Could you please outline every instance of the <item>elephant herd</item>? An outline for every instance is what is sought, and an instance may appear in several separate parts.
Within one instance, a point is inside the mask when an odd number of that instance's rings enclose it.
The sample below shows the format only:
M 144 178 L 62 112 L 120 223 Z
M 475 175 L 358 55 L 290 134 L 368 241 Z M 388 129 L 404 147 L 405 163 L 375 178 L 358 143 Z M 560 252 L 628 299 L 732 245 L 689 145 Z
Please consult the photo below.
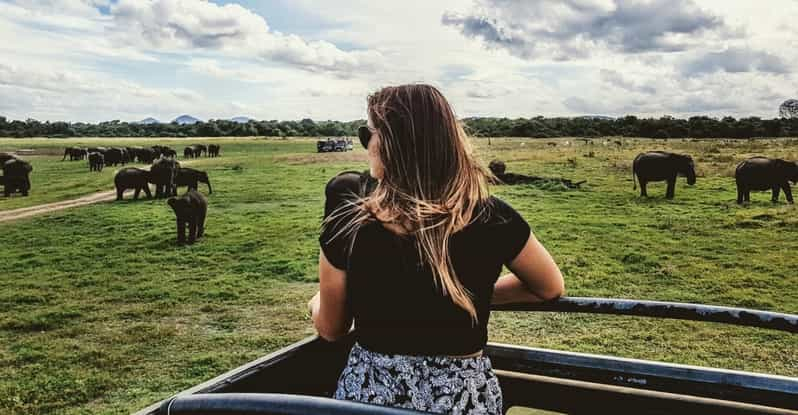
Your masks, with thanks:
M 206 146 L 202 144 L 195 144 L 184 148 L 184 158 L 200 158 L 203 154 L 209 157 L 215 157 L 219 156 L 220 146 L 216 144 L 210 144 Z
M 62 161 L 66 161 L 68 156 L 71 161 L 88 159 L 90 171 L 101 171 L 107 165 L 113 166 L 124 165 L 130 162 L 136 162 L 149 164 L 162 157 L 173 159 L 177 158 L 177 151 L 167 146 L 155 145 L 150 147 L 91 147 L 87 148 L 73 147 L 66 147 Z M 220 146 L 216 144 L 205 145 L 201 144 L 196 144 L 185 148 L 184 153 L 184 158 L 195 158 L 205 154 L 209 157 L 219 156 Z
M 152 197 L 149 187 L 150 183 L 155 185 L 155 198 L 176 196 L 178 187 L 185 186 L 190 190 L 197 190 L 199 182 L 207 185 L 209 194 L 213 193 L 212 188 L 207 172 L 180 166 L 180 163 L 172 158 L 162 157 L 153 162 L 149 170 L 132 167 L 127 167 L 120 170 L 115 174 L 114 181 L 117 194 L 117 200 L 123 200 L 123 192 L 130 189 L 134 190 L 134 199 L 138 199 L 142 190 L 148 198 Z
M 28 196 L 31 186 L 31 184 L 29 176 L 33 169 L 29 162 L 19 158 L 15 155 L 7 153 L 0 153 L 0 164 L 3 174 L 0 178 L 0 183 L 4 188 L 4 196 L 9 197 L 13 193 L 19 192 L 24 196 Z
M 750 191 L 772 190 L 772 202 L 777 202 L 780 191 L 784 191 L 787 201 L 793 204 L 793 199 L 789 182 L 798 183 L 798 163 L 784 160 L 757 156 L 745 160 L 739 163 L 735 170 L 735 180 L 737 188 L 737 203 L 742 204 L 750 201 Z M 648 197 L 646 186 L 651 181 L 667 181 L 666 198 L 672 199 L 675 194 L 675 186 L 677 175 L 686 176 L 688 185 L 693 185 L 696 181 L 695 165 L 693 159 L 688 155 L 677 154 L 660 151 L 652 151 L 637 155 L 632 165 L 633 181 L 636 178 L 640 185 L 642 197 Z

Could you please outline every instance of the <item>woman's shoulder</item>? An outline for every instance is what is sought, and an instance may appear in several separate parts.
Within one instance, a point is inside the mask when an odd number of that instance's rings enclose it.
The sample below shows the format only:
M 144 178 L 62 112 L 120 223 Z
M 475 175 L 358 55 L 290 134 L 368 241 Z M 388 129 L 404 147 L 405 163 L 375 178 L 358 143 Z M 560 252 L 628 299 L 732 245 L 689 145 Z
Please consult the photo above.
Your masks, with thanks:
M 514 219 L 520 215 L 509 203 L 494 195 L 490 195 L 481 206 L 479 222 L 490 224 L 500 224 L 505 223 Z

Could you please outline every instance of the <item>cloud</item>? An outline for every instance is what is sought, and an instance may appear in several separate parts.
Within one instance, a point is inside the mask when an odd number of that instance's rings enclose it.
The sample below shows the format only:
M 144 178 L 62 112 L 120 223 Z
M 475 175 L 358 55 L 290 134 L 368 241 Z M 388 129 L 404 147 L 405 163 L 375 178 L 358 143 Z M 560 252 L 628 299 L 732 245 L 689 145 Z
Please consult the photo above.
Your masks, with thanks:
M 353 72 L 373 70 L 380 64 L 381 56 L 378 52 L 365 50 L 344 51 L 327 41 L 307 41 L 296 35 L 279 33 L 271 30 L 263 17 L 237 4 L 218 5 L 204 0 L 121 0 L 109 8 L 114 24 L 110 31 L 120 43 L 176 53 L 189 50 L 219 51 L 243 58 L 253 58 L 282 63 L 310 71 L 335 73 L 341 76 L 350 76 Z
M 3 107 L 12 118 L 32 118 L 55 120 L 74 120 L 70 115 L 79 112 L 84 115 L 80 118 L 100 121 L 117 118 L 128 119 L 138 119 L 144 114 L 161 113 L 178 113 L 187 106 L 206 105 L 202 95 L 192 90 L 181 88 L 164 89 L 147 87 L 128 81 L 119 81 L 100 74 L 70 69 L 46 69 L 36 66 L 0 64 L 0 95 L 6 103 Z
M 601 79 L 613 86 L 629 91 L 647 94 L 655 94 L 657 91 L 656 87 L 649 84 L 638 84 L 627 79 L 619 72 L 613 70 L 601 69 L 600 74 Z
M 687 62 L 682 68 L 682 73 L 687 76 L 700 75 L 722 71 L 732 73 L 753 72 L 757 71 L 761 72 L 777 74 L 786 74 L 792 72 L 786 62 L 779 57 L 768 52 L 736 47 L 737 48 L 729 48 L 720 52 L 708 52 L 697 58 Z
M 481 39 L 488 47 L 505 49 L 515 56 L 528 59 L 544 56 L 559 60 L 584 58 L 601 48 L 623 53 L 664 52 L 684 51 L 693 41 L 695 36 L 714 31 L 723 31 L 727 29 L 722 19 L 701 9 L 691 0 L 542 0 L 523 2 L 508 0 L 477 0 L 475 8 L 466 14 L 448 12 L 444 14 L 441 21 L 445 25 L 456 27 L 467 37 Z

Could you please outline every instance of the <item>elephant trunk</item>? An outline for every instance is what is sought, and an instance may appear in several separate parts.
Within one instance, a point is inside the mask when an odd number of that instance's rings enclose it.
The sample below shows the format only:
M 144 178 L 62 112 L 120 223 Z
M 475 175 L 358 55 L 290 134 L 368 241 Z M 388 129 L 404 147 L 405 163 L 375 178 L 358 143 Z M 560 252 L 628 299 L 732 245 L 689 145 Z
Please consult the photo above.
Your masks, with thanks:
M 210 180 L 208 179 L 206 182 L 207 185 L 209 190 L 209 194 L 212 194 L 212 189 Z

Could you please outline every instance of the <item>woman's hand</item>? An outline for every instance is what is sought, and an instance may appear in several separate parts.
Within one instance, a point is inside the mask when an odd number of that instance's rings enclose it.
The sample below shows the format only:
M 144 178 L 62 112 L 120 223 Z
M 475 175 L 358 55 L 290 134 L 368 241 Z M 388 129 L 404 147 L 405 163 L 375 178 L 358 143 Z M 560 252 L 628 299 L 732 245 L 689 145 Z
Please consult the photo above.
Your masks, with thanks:
M 307 304 L 308 310 L 308 314 L 311 318 L 312 319 L 314 315 L 318 313 L 319 308 L 320 304 L 320 291 L 316 291 L 318 292 L 309 300 Z

